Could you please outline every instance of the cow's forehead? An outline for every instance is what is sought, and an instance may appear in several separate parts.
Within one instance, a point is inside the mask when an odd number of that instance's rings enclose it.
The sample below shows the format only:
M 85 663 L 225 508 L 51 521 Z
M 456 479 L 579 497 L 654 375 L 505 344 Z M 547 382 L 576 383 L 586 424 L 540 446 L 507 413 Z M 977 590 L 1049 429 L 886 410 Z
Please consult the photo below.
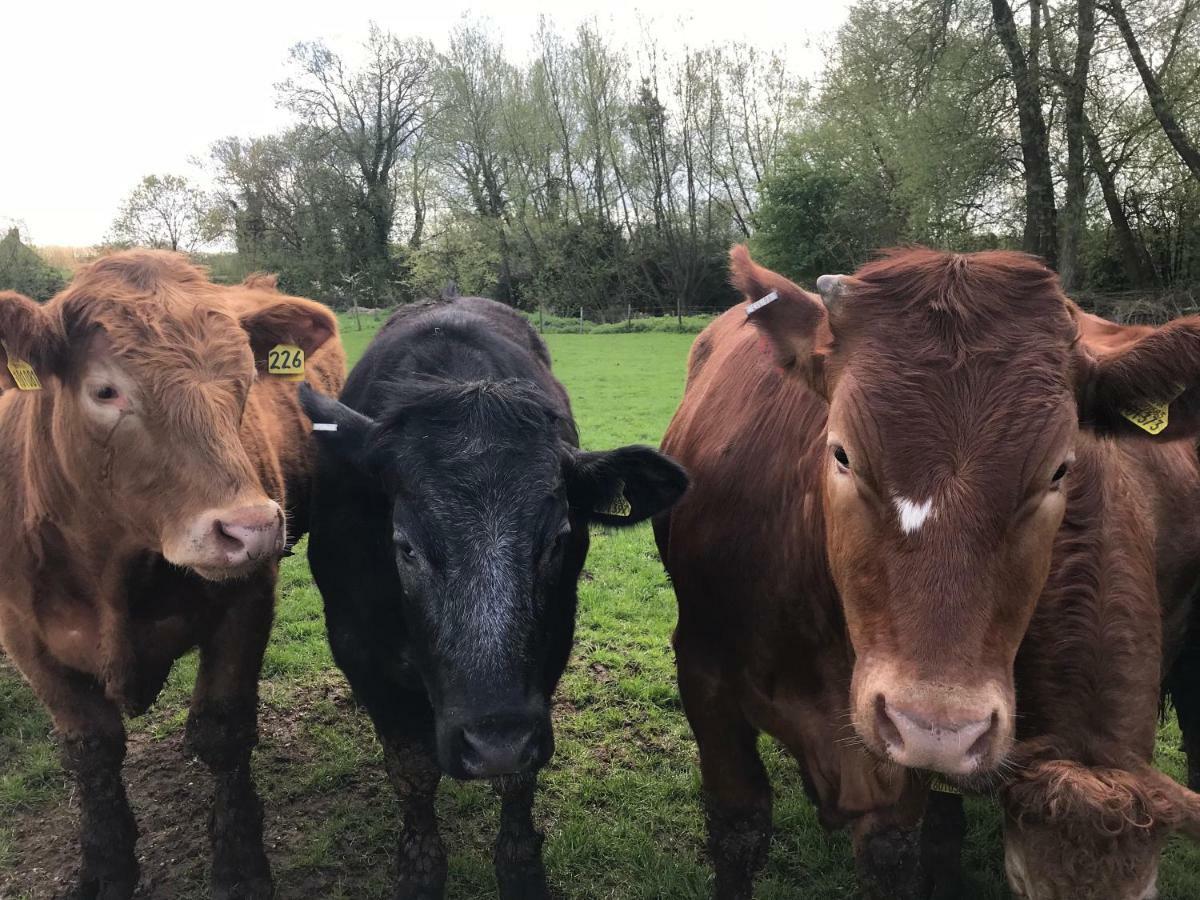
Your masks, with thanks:
M 103 331 L 115 353 L 129 364 L 139 367 L 160 367 L 193 369 L 216 374 L 242 372 L 250 362 L 248 337 L 238 322 L 220 303 L 208 298 L 176 297 L 167 302 L 160 298 L 128 299 L 97 298 L 89 301 L 83 314 L 90 323 Z
M 906 366 L 894 360 L 891 368 L 879 358 L 860 360 L 863 366 L 849 366 L 834 395 L 830 415 L 830 435 L 849 444 L 859 457 L 855 463 L 885 497 L 897 498 L 917 508 L 935 499 L 951 495 L 969 503 L 986 502 L 1002 505 L 1015 503 L 1025 485 L 1067 449 L 1077 417 L 1062 354 L 1048 353 L 1034 360 L 1010 361 L 1001 357 L 978 358 L 958 367 Z

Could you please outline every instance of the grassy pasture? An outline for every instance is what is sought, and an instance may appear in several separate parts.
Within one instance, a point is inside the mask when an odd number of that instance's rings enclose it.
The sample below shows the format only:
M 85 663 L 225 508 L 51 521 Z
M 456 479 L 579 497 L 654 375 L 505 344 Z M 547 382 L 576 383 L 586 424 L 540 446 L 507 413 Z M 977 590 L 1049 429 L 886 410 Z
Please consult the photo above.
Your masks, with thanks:
M 536 813 L 547 835 L 545 854 L 552 883 L 567 898 L 700 898 L 710 891 L 693 744 L 676 692 L 669 640 L 676 610 L 647 526 L 627 532 L 596 532 L 583 583 L 576 649 L 556 701 L 557 752 L 544 777 Z M 283 565 L 277 620 L 262 677 L 262 740 L 254 762 L 267 809 L 267 840 L 281 897 L 373 898 L 390 896 L 390 856 L 396 833 L 395 807 L 368 720 L 351 706 L 344 680 L 333 666 L 324 636 L 320 601 L 301 552 Z M 0 898 L 49 898 L 74 861 L 75 802 L 55 760 L 46 716 L 14 671 L 0 658 Z M 180 661 L 155 709 L 132 723 L 127 778 L 142 828 L 143 897 L 188 899 L 206 897 L 208 775 L 177 753 L 195 658 Z M 684 364 L 691 334 L 548 335 L 557 373 L 570 389 L 585 447 L 604 448 L 630 442 L 657 443 L 682 393 Z M 848 838 L 821 831 L 790 758 L 764 737 L 761 747 L 776 791 L 776 839 L 757 893 L 763 899 L 852 897 L 854 882 Z M 450 896 L 463 899 L 495 896 L 489 853 L 499 810 L 486 785 L 444 781 L 438 803 L 451 856 Z M 1004 898 L 997 811 L 988 801 L 971 800 L 967 858 L 972 898 Z M 1164 899 L 1200 897 L 1200 851 L 1175 839 L 1166 854 L 1160 884 Z M 1173 719 L 1161 731 L 1158 763 L 1177 779 L 1183 771 Z M 370 335 L 349 327 L 344 337 L 352 361 L 360 355 Z

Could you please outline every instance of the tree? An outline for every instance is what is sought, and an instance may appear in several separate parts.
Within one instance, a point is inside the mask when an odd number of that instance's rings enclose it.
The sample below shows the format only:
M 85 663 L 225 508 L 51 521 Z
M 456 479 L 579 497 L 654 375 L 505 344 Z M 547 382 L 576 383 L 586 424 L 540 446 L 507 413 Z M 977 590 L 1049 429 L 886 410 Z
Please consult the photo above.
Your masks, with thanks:
M 1100 7 L 1112 17 L 1119 29 L 1143 84 L 1152 109 L 1166 137 L 1194 178 L 1200 181 L 1200 150 L 1187 134 L 1178 120 L 1172 103 L 1165 93 L 1160 82 L 1160 76 L 1150 68 L 1131 25 L 1121 0 L 1110 0 Z M 1180 10 L 1171 53 L 1164 64 L 1164 70 L 1168 64 L 1189 17 L 1192 12 L 1192 0 L 1186 0 Z
M 48 265 L 37 252 L 22 241 L 19 227 L 12 226 L 0 241 L 0 290 L 14 290 L 40 301 L 45 301 L 64 288 L 66 282 L 59 271 Z
M 1058 251 L 1055 201 L 1048 132 L 1043 110 L 1040 62 L 1042 27 L 1042 0 L 1030 0 L 1029 46 L 1027 53 L 1023 47 L 1008 0 L 991 0 L 993 25 L 1009 60 L 1017 107 L 1025 187 L 1025 222 L 1023 244 L 1025 251 L 1044 257 L 1052 266 L 1056 264 Z
M 1064 99 L 1064 118 L 1067 151 L 1064 206 L 1059 221 L 1060 250 L 1059 255 L 1059 274 L 1065 290 L 1075 290 L 1081 278 L 1080 253 L 1087 218 L 1088 166 L 1087 134 L 1089 129 L 1085 109 L 1088 77 L 1095 38 L 1095 0 L 1078 0 L 1076 8 L 1076 37 L 1074 59 L 1070 72 L 1066 72 L 1059 61 L 1052 30 L 1049 44 L 1053 68 L 1060 83 Z
M 323 140 L 334 156 L 332 170 L 356 198 L 355 240 L 349 246 L 354 269 L 367 272 L 376 291 L 386 291 L 395 275 L 390 245 L 397 214 L 397 192 L 405 186 L 398 172 L 426 122 L 432 98 L 431 76 L 436 56 L 429 42 L 414 39 L 402 40 L 372 23 L 364 46 L 365 61 L 359 69 L 350 69 L 342 58 L 321 41 L 297 43 L 291 50 L 291 63 L 298 73 L 277 85 L 280 103 Z
M 218 237 L 220 232 L 219 217 L 214 216 L 212 200 L 205 192 L 193 186 L 184 176 L 168 175 L 147 175 L 123 202 L 110 229 L 109 241 L 117 245 L 138 246 L 187 252 Z

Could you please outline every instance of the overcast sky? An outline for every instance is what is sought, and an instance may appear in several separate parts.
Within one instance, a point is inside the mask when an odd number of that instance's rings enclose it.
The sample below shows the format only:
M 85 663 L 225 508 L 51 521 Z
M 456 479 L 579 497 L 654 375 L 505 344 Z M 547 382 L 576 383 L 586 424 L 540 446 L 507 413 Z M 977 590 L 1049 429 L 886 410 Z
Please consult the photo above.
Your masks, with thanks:
M 102 239 L 122 198 L 147 173 L 195 174 L 189 160 L 204 155 L 211 142 L 225 135 L 264 135 L 285 123 L 285 115 L 275 108 L 273 85 L 284 77 L 287 48 L 297 41 L 321 38 L 351 56 L 372 19 L 398 34 L 425 36 L 444 48 L 446 35 L 467 9 L 486 18 L 500 33 L 511 59 L 527 58 L 538 15 L 545 12 L 565 31 L 591 16 L 623 43 L 637 41 L 640 20 L 652 21 L 666 47 L 699 46 L 728 39 L 745 39 L 764 48 L 786 48 L 797 72 L 813 77 L 820 71 L 823 48 L 844 17 L 848 0 L 790 3 L 744 0 L 710 3 L 675 0 L 653 3 L 547 0 L 427 0 L 416 2 L 210 0 L 207 4 L 119 1 L 115 4 L 61 0 L 49 3 L 11 3 L 0 17 L 5 37 L 1 58 L 4 135 L 0 140 L 0 221 L 19 220 L 36 244 L 90 245 Z

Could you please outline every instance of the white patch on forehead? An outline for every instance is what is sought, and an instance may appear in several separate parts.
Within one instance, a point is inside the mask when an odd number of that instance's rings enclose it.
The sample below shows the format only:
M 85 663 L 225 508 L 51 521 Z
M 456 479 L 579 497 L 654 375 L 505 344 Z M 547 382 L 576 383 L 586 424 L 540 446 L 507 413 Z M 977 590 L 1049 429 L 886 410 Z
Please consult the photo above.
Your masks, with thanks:
M 911 534 L 919 530 L 928 518 L 934 515 L 932 499 L 928 499 L 921 503 L 897 495 L 893 495 L 902 530 L 907 534 Z

